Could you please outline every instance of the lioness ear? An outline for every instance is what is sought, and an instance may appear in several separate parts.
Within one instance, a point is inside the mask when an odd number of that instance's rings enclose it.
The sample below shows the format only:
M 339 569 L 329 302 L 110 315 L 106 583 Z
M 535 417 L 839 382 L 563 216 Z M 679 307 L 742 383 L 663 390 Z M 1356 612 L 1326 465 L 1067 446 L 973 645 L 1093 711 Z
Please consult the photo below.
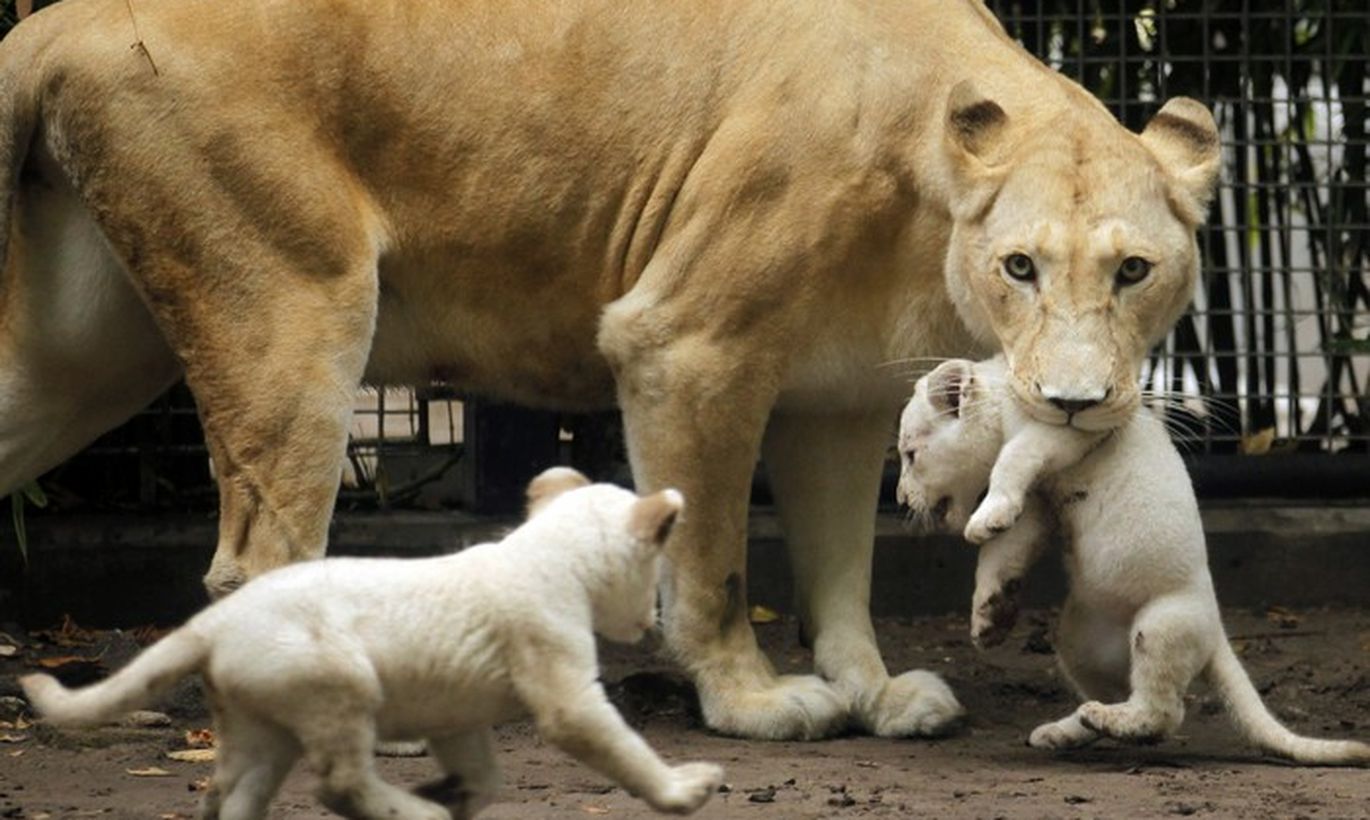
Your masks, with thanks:
M 675 489 L 668 489 L 649 496 L 643 497 L 634 502 L 629 514 L 628 529 L 629 534 L 638 541 L 660 547 L 664 545 L 684 506 L 684 497 Z
M 1181 215 L 1194 226 L 1204 221 L 1217 179 L 1220 165 L 1220 137 L 1214 118 L 1206 106 L 1190 98 L 1179 97 L 1169 100 L 1152 118 L 1139 137 L 1158 159 L 1172 181 Z
M 929 374 L 927 387 L 929 403 L 940 413 L 948 413 L 959 418 L 962 407 L 968 398 L 972 383 L 971 363 L 966 360 L 949 360 L 941 364 Z
M 944 149 L 950 172 L 954 210 L 969 214 L 979 212 L 989 200 L 996 186 L 990 185 L 995 178 L 994 168 L 1001 163 L 1007 145 L 1008 115 L 999 104 L 983 96 L 971 80 L 962 80 L 951 89 L 948 97 L 944 127 Z
M 591 483 L 583 474 L 571 468 L 565 467 L 554 467 L 544 471 L 531 481 L 526 492 L 527 504 L 527 516 L 532 517 L 556 497 L 567 491 L 587 486 Z

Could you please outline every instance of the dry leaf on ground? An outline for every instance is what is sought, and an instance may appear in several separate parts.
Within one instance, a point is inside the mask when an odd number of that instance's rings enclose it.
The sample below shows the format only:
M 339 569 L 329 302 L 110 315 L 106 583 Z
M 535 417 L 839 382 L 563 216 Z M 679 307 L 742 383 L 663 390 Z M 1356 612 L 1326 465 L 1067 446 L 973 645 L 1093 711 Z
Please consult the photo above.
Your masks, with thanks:
M 767 607 L 760 605 L 752 605 L 749 610 L 749 619 L 752 624 L 765 624 L 777 621 L 780 617 L 777 612 Z
M 189 749 L 166 752 L 167 758 L 181 762 L 199 763 L 212 762 L 216 759 L 216 750 L 212 748 L 199 748 L 195 749 Z
M 132 776 L 139 777 L 167 777 L 172 776 L 172 773 L 159 767 L 150 766 L 145 768 L 133 769 L 127 769 L 126 773 Z
M 1271 606 L 1266 611 L 1266 617 L 1269 622 L 1282 629 L 1296 629 L 1300 624 L 1301 620 L 1300 616 L 1285 607 L 1277 606 Z
M 194 729 L 185 731 L 184 739 L 187 746 L 192 749 L 202 749 L 216 746 L 217 742 L 213 730 L 209 728 Z

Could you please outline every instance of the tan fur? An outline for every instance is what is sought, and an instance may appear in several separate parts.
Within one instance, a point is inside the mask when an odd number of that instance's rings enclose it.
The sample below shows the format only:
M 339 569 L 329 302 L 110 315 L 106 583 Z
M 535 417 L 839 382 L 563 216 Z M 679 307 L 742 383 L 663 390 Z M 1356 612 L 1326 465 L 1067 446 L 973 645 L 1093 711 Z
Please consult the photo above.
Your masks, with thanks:
M 878 653 L 867 609 L 874 510 L 881 464 L 909 370 L 890 364 L 1002 344 L 1037 413 L 1055 412 L 1036 390 L 1113 393 L 1078 422 L 1106 427 L 1136 396 L 1127 376 L 1191 296 L 1197 256 L 1191 236 L 1211 173 L 1215 131 L 1198 104 L 1179 104 L 1142 139 L 1121 129 L 1086 93 L 1027 56 L 976 2 L 901 0 L 772 3 L 753 0 L 534 3 L 500 0 L 67 0 L 22 22 L 0 48 L 0 201 L 13 205 L 0 328 L 0 490 L 46 469 L 153 397 L 180 370 L 195 393 L 221 488 L 221 537 L 206 583 L 218 595 L 278 564 L 322 555 L 357 384 L 450 382 L 466 390 L 540 406 L 623 409 L 634 478 L 643 489 L 679 486 L 694 510 L 674 535 L 665 627 L 668 643 L 699 684 L 706 721 L 717 730 L 757 737 L 823 736 L 855 722 L 882 735 L 939 731 L 960 712 L 948 689 L 927 673 L 890 678 Z M 775 677 L 744 616 L 747 491 L 759 451 L 764 453 L 792 554 L 801 610 L 822 679 Z M 1006 244 L 1044 257 L 1040 293 L 1009 285 L 998 270 Z M 1144 251 L 1158 259 L 1148 283 L 1114 295 L 1111 274 L 1121 254 Z M 81 264 L 58 262 L 65 235 L 95 238 Z

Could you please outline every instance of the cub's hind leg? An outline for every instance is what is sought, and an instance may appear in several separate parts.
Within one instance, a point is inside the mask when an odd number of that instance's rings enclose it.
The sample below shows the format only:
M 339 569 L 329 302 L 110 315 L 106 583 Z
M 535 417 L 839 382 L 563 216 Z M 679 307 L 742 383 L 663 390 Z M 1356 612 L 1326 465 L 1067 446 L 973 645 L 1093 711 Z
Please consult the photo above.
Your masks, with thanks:
M 259 820 L 266 817 L 269 803 L 301 753 L 299 745 L 289 732 L 278 726 L 227 710 L 216 710 L 216 727 L 219 743 L 215 772 L 202 804 L 200 814 L 201 820 Z
M 427 739 L 427 746 L 445 774 L 441 780 L 420 787 L 416 793 L 423 797 L 445 805 L 455 820 L 463 820 L 474 816 L 492 802 L 501 782 L 500 772 L 494 752 L 492 730 L 487 727 L 466 733 Z
M 1082 722 L 1101 733 L 1120 740 L 1138 743 L 1156 742 L 1178 729 L 1184 717 L 1184 697 L 1191 683 L 1212 657 L 1215 636 L 1221 635 L 1218 616 L 1214 605 L 1197 596 L 1181 594 L 1159 598 L 1146 605 L 1137 615 L 1130 633 L 1131 659 L 1131 694 L 1124 702 L 1108 704 L 1093 701 L 1080 706 L 1079 713 Z
M 1128 622 L 1117 620 L 1087 607 L 1071 595 L 1063 606 L 1055 638 L 1058 665 L 1063 675 L 1081 697 L 1110 700 L 1125 697 L 1128 691 L 1129 654 L 1128 649 Z M 1061 719 L 1040 725 L 1029 736 L 1029 745 L 1037 748 L 1066 749 L 1087 745 L 1098 739 L 1099 733 L 1084 723 L 1078 709 Z
M 352 820 L 393 820 L 399 818 L 418 820 L 452 820 L 452 816 L 444 807 L 384 781 L 376 770 L 374 752 L 376 737 L 369 713 L 362 715 L 332 712 L 318 720 L 310 720 L 300 736 L 309 761 L 320 777 L 320 801 L 331 810 Z

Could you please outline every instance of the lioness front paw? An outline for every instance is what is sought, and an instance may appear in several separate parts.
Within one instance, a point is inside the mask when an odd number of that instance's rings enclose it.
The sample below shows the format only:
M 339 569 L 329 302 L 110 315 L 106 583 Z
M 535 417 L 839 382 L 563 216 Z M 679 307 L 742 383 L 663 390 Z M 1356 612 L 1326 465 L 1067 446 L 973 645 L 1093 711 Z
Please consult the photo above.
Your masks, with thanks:
M 1021 501 L 1016 501 L 1003 493 L 991 492 L 977 508 L 969 520 L 963 534 L 964 538 L 974 544 L 982 544 L 999 534 L 1011 528 L 1021 515 L 1023 507 Z
M 712 763 L 694 762 L 671 768 L 669 783 L 649 802 L 656 810 L 677 814 L 689 814 L 701 807 L 717 790 L 723 782 L 723 769 Z
M 772 678 L 768 681 L 750 681 L 751 686 L 721 678 L 715 681 L 702 676 L 698 682 L 701 707 L 706 724 L 717 732 L 744 738 L 772 740 L 811 740 L 831 736 L 847 726 L 849 714 L 849 704 L 846 698 L 820 677 L 809 675 L 786 675 Z
M 936 674 L 922 670 L 912 670 L 888 680 L 876 698 L 856 717 L 869 732 L 882 737 L 935 736 L 947 734 L 966 713 L 948 685 Z

